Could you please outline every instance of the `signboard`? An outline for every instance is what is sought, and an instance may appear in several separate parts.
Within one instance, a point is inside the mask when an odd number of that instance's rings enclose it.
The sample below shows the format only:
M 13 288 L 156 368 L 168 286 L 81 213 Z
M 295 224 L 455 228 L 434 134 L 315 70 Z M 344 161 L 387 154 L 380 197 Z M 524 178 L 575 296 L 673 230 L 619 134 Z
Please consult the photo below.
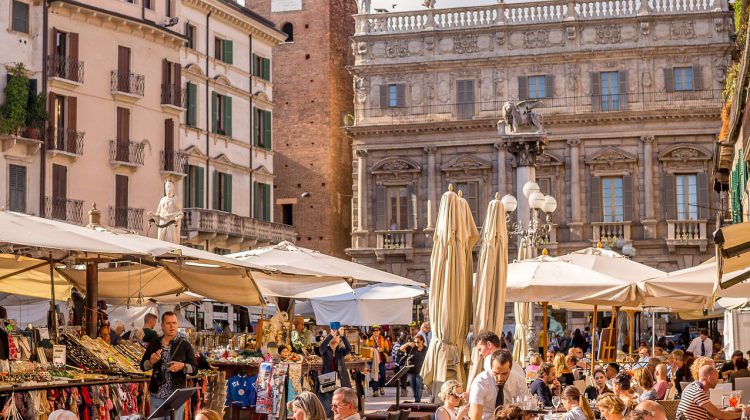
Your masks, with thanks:
M 53 366 L 64 366 L 66 363 L 66 347 L 63 345 L 53 345 Z
M 271 0 L 271 12 L 281 12 L 302 10 L 302 0 Z

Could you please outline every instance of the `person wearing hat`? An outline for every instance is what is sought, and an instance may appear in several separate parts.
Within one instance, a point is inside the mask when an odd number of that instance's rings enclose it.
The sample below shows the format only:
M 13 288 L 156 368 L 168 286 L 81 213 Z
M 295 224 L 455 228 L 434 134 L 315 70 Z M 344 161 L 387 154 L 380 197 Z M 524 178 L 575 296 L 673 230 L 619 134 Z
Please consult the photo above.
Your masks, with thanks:
M 373 396 L 380 395 L 384 395 L 385 379 L 385 366 L 389 359 L 390 347 L 389 343 L 381 334 L 382 328 L 378 325 L 373 325 L 372 330 L 372 335 L 367 341 L 365 345 L 374 348 L 373 367 L 374 371 L 377 364 L 377 380 L 373 379 L 370 384 L 373 390 Z
M 298 315 L 294 320 L 294 329 L 291 334 L 291 341 L 293 352 L 300 354 L 305 354 L 304 351 L 311 345 L 315 345 L 315 338 L 312 332 L 306 328 L 303 318 Z

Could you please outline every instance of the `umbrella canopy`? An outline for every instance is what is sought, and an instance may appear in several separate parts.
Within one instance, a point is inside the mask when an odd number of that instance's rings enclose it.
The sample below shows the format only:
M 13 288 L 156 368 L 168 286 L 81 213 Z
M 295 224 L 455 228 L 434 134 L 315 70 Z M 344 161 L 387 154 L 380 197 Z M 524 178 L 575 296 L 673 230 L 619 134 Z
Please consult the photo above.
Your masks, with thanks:
M 572 302 L 602 305 L 615 305 L 619 306 L 639 304 L 639 294 L 637 286 L 629 281 L 625 281 L 555 258 L 547 256 L 541 256 L 536 258 L 516 262 L 509 264 L 506 292 L 506 300 L 514 302 Z
M 473 329 L 475 335 L 485 331 L 502 332 L 505 313 L 505 290 L 508 266 L 508 235 L 505 217 L 505 209 L 497 194 L 495 199 L 490 202 L 488 206 L 482 232 L 482 244 L 478 262 L 476 278 L 473 293 Z M 467 378 L 467 383 L 471 383 L 473 378 L 482 371 L 482 356 L 475 347 L 471 352 L 471 364 Z
M 666 272 L 632 260 L 614 251 L 594 247 L 590 247 L 557 257 L 558 259 L 569 262 L 573 264 L 611 277 L 631 282 L 635 282 L 647 279 L 663 276 Z
M 450 189 L 442 197 L 434 234 L 431 258 L 431 284 L 429 296 L 429 311 L 433 335 L 421 373 L 426 386 L 432 386 L 434 396 L 446 380 L 455 379 L 464 384 L 466 378 L 463 366 L 464 356 L 468 356 L 466 341 L 471 315 L 471 302 L 472 264 L 471 251 L 479 236 L 476 226 L 467 203 Z
M 717 263 L 713 261 L 696 266 L 671 272 L 662 276 L 646 280 L 640 283 L 647 297 L 658 299 L 681 297 L 682 299 L 692 297 L 699 298 L 710 302 L 714 293 L 719 297 L 737 297 L 750 298 L 750 282 L 742 282 L 725 289 L 716 289 Z M 722 275 L 722 282 L 726 282 L 736 277 L 745 275 L 750 269 L 744 269 Z
M 424 294 L 424 290 L 420 288 L 396 285 L 375 284 L 355 289 L 351 293 L 310 300 L 316 321 L 320 325 L 325 325 L 331 322 L 339 322 L 344 325 L 363 326 L 370 326 L 376 324 L 409 324 L 412 320 L 412 302 L 413 298 Z
M 532 311 L 532 302 L 514 302 L 514 312 L 516 320 L 516 326 L 514 334 L 513 356 L 513 360 L 523 366 L 525 361 L 525 357 L 528 352 L 529 344 L 527 339 L 529 322 Z
M 315 277 L 326 277 L 325 281 L 329 281 L 333 278 L 369 283 L 380 283 L 397 284 L 411 286 L 423 286 L 419 282 L 349 261 L 324 254 L 310 249 L 300 247 L 285 241 L 278 244 L 228 255 L 229 257 L 240 260 L 266 271 L 284 273 L 282 274 L 305 276 L 301 280 L 308 282 L 316 282 Z

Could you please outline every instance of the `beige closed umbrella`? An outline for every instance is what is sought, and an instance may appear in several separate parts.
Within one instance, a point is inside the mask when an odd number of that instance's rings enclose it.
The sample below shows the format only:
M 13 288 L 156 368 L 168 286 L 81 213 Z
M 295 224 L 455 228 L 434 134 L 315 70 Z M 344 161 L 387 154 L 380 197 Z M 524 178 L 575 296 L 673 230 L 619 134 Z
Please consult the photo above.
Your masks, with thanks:
M 473 293 L 473 330 L 475 335 L 485 331 L 491 331 L 501 334 L 503 328 L 508 261 L 508 237 L 504 206 L 496 193 L 495 199 L 490 202 L 488 206 L 482 232 L 482 244 L 477 266 L 476 281 Z M 469 370 L 467 383 L 470 384 L 474 377 L 483 370 L 483 357 L 475 347 L 471 352 L 471 365 Z
M 529 302 L 515 302 L 514 305 L 516 324 L 514 335 L 513 354 L 514 361 L 523 366 L 528 349 L 529 348 L 527 339 L 529 322 L 533 303 Z
M 471 249 L 478 240 L 479 235 L 468 205 L 465 201 L 452 191 L 452 185 L 442 197 L 434 235 L 434 242 L 431 257 L 431 285 L 429 297 L 429 312 L 433 336 L 431 340 L 421 374 L 427 387 L 431 387 L 434 396 L 445 381 L 455 379 L 464 384 L 466 378 L 463 365 L 466 349 L 466 343 L 471 315 L 471 299 L 472 266 Z

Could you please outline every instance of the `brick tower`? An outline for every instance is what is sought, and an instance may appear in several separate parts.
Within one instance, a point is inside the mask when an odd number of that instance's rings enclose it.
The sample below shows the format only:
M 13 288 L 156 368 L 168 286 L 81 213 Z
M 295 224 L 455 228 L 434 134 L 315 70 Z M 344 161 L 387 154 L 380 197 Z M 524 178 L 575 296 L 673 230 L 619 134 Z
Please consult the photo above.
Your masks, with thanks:
M 272 76 L 274 103 L 273 133 L 274 165 L 276 171 L 274 208 L 276 221 L 294 225 L 298 233 L 297 244 L 347 259 L 344 249 L 350 246 L 352 184 L 352 155 L 350 139 L 343 130 L 343 116 L 352 112 L 353 105 L 352 77 L 346 69 L 349 53 L 350 38 L 354 32 L 353 14 L 358 11 L 354 0 L 246 0 L 247 7 L 269 19 L 290 36 L 287 42 L 277 45 L 273 51 Z

